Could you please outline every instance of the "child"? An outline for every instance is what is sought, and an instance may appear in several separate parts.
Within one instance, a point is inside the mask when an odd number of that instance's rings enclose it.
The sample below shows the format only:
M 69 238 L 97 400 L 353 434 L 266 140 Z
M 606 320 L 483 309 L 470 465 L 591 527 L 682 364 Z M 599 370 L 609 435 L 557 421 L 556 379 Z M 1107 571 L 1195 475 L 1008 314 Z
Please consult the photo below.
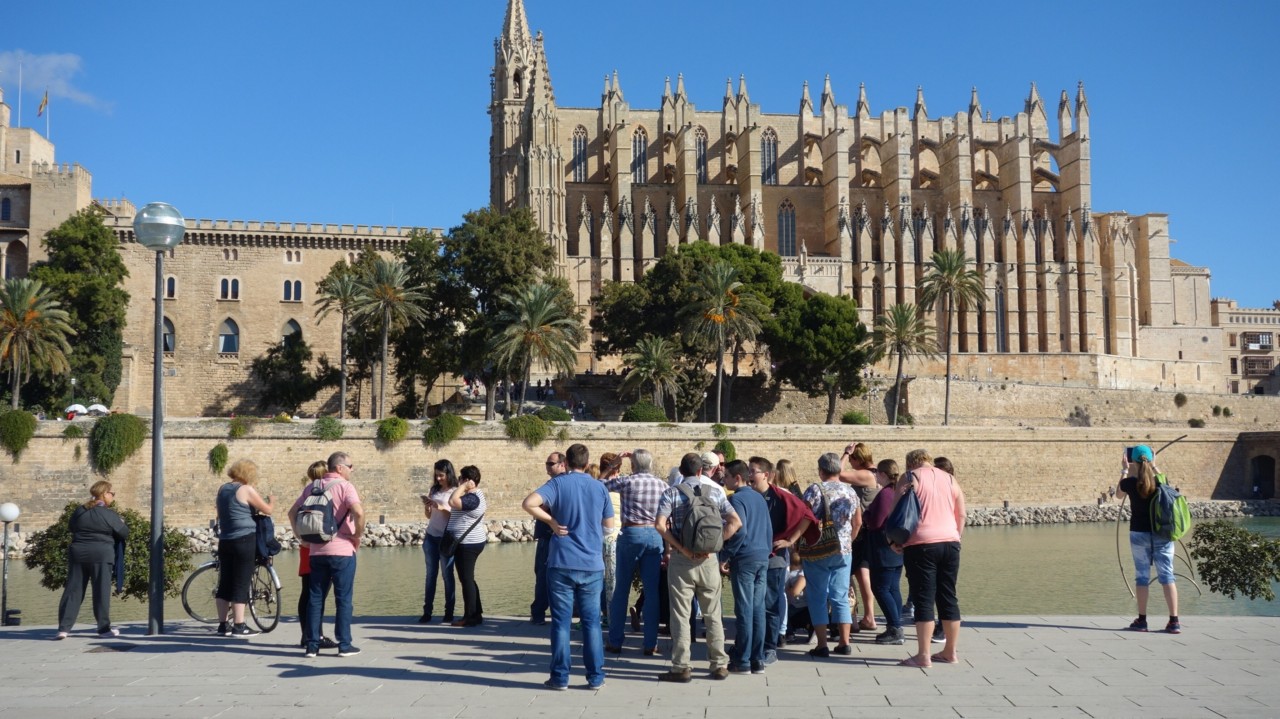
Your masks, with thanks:
M 792 644 L 797 642 L 796 633 L 797 629 L 804 629 L 808 635 L 804 644 L 810 643 L 813 638 L 813 631 L 805 591 L 806 584 L 800 557 L 798 552 L 791 552 L 790 567 L 785 580 L 785 587 L 788 603 L 788 610 L 786 634 L 786 643 Z

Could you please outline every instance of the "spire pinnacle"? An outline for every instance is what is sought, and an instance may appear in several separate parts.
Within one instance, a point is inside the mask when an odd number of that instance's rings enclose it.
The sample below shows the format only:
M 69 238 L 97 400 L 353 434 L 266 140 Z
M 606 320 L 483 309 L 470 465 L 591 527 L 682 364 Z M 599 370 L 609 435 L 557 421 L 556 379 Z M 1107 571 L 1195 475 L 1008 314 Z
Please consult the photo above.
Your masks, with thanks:
M 618 100 L 623 100 L 623 95 L 616 68 L 613 72 L 612 78 L 613 90 L 616 95 Z
M 973 86 L 971 90 L 971 99 L 969 107 L 969 112 L 971 115 L 976 112 L 981 119 L 982 110 L 979 98 L 977 86 Z
M 924 98 L 922 86 L 918 85 L 913 115 L 913 119 L 919 116 L 923 116 L 927 119 L 927 109 Z
M 834 94 L 832 88 L 829 74 L 825 74 L 823 90 L 821 101 L 825 107 L 829 102 L 834 105 Z
M 532 41 L 523 0 L 509 0 L 506 11 L 503 28 L 503 39 L 509 43 Z
M 686 96 L 684 81 L 682 73 L 678 73 L 677 79 L 676 96 L 682 98 Z
M 809 87 L 807 80 L 803 82 L 802 95 L 800 106 L 802 112 L 807 107 L 811 112 L 812 108 L 812 104 L 810 96 Z
M 738 96 L 739 100 L 744 100 L 749 102 L 749 95 L 747 90 L 747 86 L 745 78 L 745 74 L 741 74 L 739 81 Z
M 1029 95 L 1026 101 L 1026 111 L 1030 114 L 1038 107 L 1042 109 L 1043 107 L 1043 102 L 1039 93 L 1035 82 L 1033 81 L 1031 84 Z
M 859 94 L 856 109 L 856 115 L 867 117 L 870 115 L 869 104 L 865 88 L 865 83 L 860 83 L 859 88 Z
M 672 98 L 671 88 L 670 77 L 666 76 L 664 84 L 664 89 L 662 97 L 664 100 Z
M 1085 89 L 1083 81 L 1079 81 L 1075 103 L 1077 116 L 1079 116 L 1082 112 L 1087 115 L 1088 113 L 1087 98 L 1085 93 Z
M 726 80 L 726 85 L 725 100 L 730 101 L 733 99 L 732 84 L 731 78 L 727 77 Z

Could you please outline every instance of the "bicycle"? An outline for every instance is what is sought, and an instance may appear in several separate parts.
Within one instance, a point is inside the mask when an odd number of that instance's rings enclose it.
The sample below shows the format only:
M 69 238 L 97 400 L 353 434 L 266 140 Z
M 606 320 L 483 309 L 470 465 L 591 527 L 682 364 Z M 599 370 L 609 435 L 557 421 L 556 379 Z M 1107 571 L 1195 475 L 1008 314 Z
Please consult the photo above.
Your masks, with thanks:
M 281 609 L 280 592 L 281 582 L 270 557 L 258 557 L 251 579 L 248 606 L 249 612 L 256 626 L 264 633 L 271 632 L 278 625 Z M 200 623 L 215 624 L 226 619 L 218 616 L 215 596 L 219 581 L 220 561 L 215 553 L 212 560 L 201 565 L 189 576 L 182 589 L 182 604 L 189 616 Z

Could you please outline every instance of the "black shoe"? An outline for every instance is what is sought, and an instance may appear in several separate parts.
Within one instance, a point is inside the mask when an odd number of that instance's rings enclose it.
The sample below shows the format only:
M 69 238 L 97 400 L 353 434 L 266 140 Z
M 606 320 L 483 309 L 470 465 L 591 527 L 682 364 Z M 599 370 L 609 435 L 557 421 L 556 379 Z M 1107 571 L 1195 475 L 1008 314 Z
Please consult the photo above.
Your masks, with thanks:
M 215 633 L 220 636 L 231 636 L 231 625 L 227 622 L 220 622 L 218 625 Z
M 432 615 L 428 613 L 424 613 L 418 618 L 418 623 L 423 624 L 427 624 L 432 623 L 433 619 Z
M 932 635 L 931 640 L 932 643 L 945 643 L 945 635 L 944 631 L 939 624 L 935 629 Z
M 329 637 L 322 637 L 318 645 L 319 649 L 335 649 L 339 647 L 339 643 Z
M 849 644 L 839 644 L 830 652 L 837 655 L 848 656 L 852 654 L 851 647 Z
M 641 616 L 638 610 L 634 606 L 629 608 L 629 611 L 631 626 L 633 632 L 639 632 L 640 630 Z
M 816 647 L 806 652 L 810 657 L 819 658 L 826 658 L 830 656 L 830 650 L 826 647 Z
M 902 645 L 905 641 L 904 633 L 902 627 L 888 627 L 886 631 L 878 635 L 875 640 L 876 644 L 883 645 Z
M 247 624 L 242 623 L 240 624 L 235 624 L 231 629 L 229 635 L 236 637 L 245 637 L 245 638 L 259 635 L 261 632 L 248 626 Z

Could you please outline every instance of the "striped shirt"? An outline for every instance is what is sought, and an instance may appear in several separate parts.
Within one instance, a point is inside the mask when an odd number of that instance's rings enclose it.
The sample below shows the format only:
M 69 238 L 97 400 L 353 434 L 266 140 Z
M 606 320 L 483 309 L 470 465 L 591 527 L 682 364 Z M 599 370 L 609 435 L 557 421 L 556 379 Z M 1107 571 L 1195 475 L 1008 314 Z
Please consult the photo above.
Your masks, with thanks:
M 477 524 L 476 520 L 483 517 L 487 508 L 485 497 L 481 489 L 464 495 L 460 499 L 462 509 L 454 510 L 450 513 L 447 529 L 448 534 L 459 539 L 459 544 L 471 544 L 487 542 L 488 534 L 487 524 L 482 518 Z M 466 536 L 461 536 L 463 532 L 467 532 Z
M 654 525 L 663 493 L 670 487 L 667 482 L 649 473 L 638 473 L 608 481 L 605 485 L 610 492 L 617 492 L 621 499 L 620 513 L 622 523 Z

